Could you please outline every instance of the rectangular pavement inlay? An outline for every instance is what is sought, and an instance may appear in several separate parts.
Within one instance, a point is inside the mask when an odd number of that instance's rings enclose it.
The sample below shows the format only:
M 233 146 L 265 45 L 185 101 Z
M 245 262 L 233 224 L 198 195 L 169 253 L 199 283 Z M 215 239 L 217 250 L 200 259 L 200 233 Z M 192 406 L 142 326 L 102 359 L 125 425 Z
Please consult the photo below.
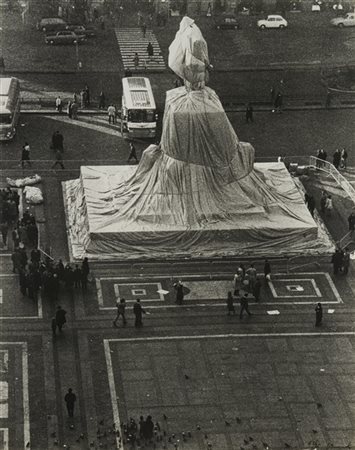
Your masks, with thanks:
M 268 305 L 309 304 L 319 301 L 325 304 L 333 304 L 342 303 L 341 297 L 328 273 L 316 272 L 314 273 L 280 274 L 273 274 L 270 282 L 266 283 L 262 277 L 261 302 Z M 127 303 L 134 302 L 138 297 L 149 306 L 155 308 L 175 307 L 176 293 L 171 279 L 154 275 L 147 280 L 141 278 L 137 279 L 127 278 L 101 278 L 96 280 L 99 309 L 108 310 L 115 309 L 117 298 L 125 298 Z M 184 299 L 184 303 L 190 306 L 207 304 L 211 306 L 219 306 L 224 304 L 228 291 L 234 291 L 233 276 L 225 275 L 211 279 L 203 275 L 199 276 L 191 276 L 187 275 L 180 277 L 187 289 Z M 162 289 L 166 294 L 160 292 Z
M 334 448 L 344 447 L 354 438 L 355 402 L 354 386 L 355 368 L 355 336 L 322 336 L 314 335 L 274 336 L 199 336 L 104 340 L 114 419 L 116 423 L 125 422 L 131 417 L 138 419 L 140 415 L 152 415 L 154 421 L 158 421 L 168 436 L 174 434 L 181 439 L 181 432 L 192 431 L 192 438 L 184 445 L 191 450 L 205 449 L 203 436 L 206 432 L 213 447 L 219 450 L 234 450 L 243 447 L 246 436 L 252 436 L 256 448 L 262 448 L 262 442 L 267 442 L 271 448 L 284 448 L 285 441 L 294 448 L 308 448 L 311 441 L 315 447 L 325 448 L 331 442 Z M 196 430 L 198 424 L 202 431 Z M 167 420 L 162 420 L 165 413 Z
M 42 317 L 42 302 L 39 295 L 38 301 L 34 301 L 25 296 L 22 295 L 18 283 L 18 276 L 14 275 L 1 275 L 0 278 L 1 287 L 0 298 L 0 319 L 14 319 L 23 318 L 34 319 Z

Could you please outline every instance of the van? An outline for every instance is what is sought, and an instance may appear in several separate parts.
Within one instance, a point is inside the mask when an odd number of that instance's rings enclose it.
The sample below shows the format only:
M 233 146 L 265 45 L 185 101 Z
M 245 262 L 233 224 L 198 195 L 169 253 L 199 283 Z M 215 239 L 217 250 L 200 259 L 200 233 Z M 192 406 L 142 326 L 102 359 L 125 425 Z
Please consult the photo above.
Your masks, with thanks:
M 68 27 L 67 23 L 62 19 L 60 18 L 42 18 L 37 24 L 37 29 L 44 32 L 49 31 L 55 31 L 67 29 Z

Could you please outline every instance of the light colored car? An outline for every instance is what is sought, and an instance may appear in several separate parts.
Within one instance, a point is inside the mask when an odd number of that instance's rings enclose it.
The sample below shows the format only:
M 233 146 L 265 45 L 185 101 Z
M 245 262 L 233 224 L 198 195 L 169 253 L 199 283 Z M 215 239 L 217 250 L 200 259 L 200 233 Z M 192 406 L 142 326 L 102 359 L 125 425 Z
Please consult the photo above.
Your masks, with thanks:
M 288 26 L 288 22 L 280 15 L 268 15 L 266 19 L 258 20 L 257 25 L 259 29 L 271 28 L 282 29 L 287 27 Z
M 343 17 L 338 17 L 331 20 L 331 25 L 336 26 L 340 28 L 344 27 L 348 27 L 355 26 L 355 14 L 353 11 L 352 13 L 348 13 Z
M 83 35 L 87 37 L 87 38 L 92 37 L 96 37 L 96 33 L 95 30 L 91 27 L 86 26 L 78 24 L 71 25 L 69 24 L 67 29 L 74 32 L 75 34 L 79 35 Z
M 83 35 L 78 35 L 76 34 L 72 31 L 66 30 L 62 30 L 64 31 L 59 31 L 55 33 L 47 34 L 45 37 L 45 43 L 48 44 L 54 45 L 55 44 L 75 44 L 81 42 L 85 40 L 85 36 Z
M 42 18 L 37 24 L 37 28 L 38 30 L 46 32 L 51 31 L 63 30 L 67 28 L 67 24 L 63 19 L 59 18 Z

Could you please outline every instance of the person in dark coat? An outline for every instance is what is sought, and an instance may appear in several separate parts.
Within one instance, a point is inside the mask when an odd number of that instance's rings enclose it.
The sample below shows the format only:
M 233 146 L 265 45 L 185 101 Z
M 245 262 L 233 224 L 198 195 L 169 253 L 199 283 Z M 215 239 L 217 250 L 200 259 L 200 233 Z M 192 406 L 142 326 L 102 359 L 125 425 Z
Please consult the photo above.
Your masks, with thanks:
M 74 412 L 74 408 L 76 400 L 76 395 L 73 393 L 71 388 L 69 388 L 67 393 L 64 398 L 66 405 L 69 417 L 73 417 Z
M 52 146 L 53 150 L 57 150 L 63 151 L 64 147 L 64 138 L 62 134 L 58 131 L 55 131 L 55 132 L 52 137 Z
M 105 109 L 106 105 L 106 100 L 105 95 L 103 91 L 101 91 L 99 97 L 99 109 Z
M 342 270 L 344 275 L 347 275 L 349 270 L 350 264 L 350 255 L 349 251 L 345 250 L 344 254 L 343 255 Z
M 333 271 L 334 275 L 337 275 L 341 269 L 343 265 L 343 253 L 340 249 L 336 249 L 336 250 L 332 257 L 331 261 L 333 265 Z
M 175 290 L 176 290 L 176 299 L 175 303 L 182 305 L 184 298 L 184 286 L 182 282 L 180 281 L 179 281 L 173 285 Z
M 75 267 L 73 275 L 74 275 L 74 288 L 79 288 L 81 287 L 82 273 L 82 272 L 78 265 L 76 263 Z
M 341 154 L 339 149 L 336 149 L 335 153 L 333 155 L 333 164 L 336 169 L 338 169 L 340 165 L 341 159 Z
M 248 121 L 253 122 L 253 108 L 251 104 L 252 103 L 248 103 L 246 110 L 246 122 L 248 123 L 250 122 Z
M 249 305 L 248 300 L 249 302 L 248 293 L 246 293 L 241 297 L 240 302 L 240 311 L 239 318 L 242 319 L 244 310 L 249 315 L 247 316 L 251 316 L 251 314 L 249 310 Z
M 133 311 L 135 316 L 135 327 L 138 328 L 143 326 L 142 319 L 142 314 L 144 314 L 146 313 L 144 309 L 142 307 L 140 303 L 140 299 L 137 299 L 136 302 L 133 307 Z
M 315 309 L 316 315 L 316 319 L 315 326 L 321 326 L 322 322 L 323 312 L 321 303 L 318 303 Z
M 153 46 L 151 42 L 149 42 L 147 48 L 147 52 L 149 60 L 151 60 L 151 59 L 154 55 L 154 50 Z
M 130 152 L 127 162 L 130 162 L 131 159 L 134 159 L 136 163 L 138 163 L 138 159 L 135 146 L 134 146 L 133 142 L 129 142 Z
M 270 276 L 271 272 L 271 266 L 268 260 L 269 259 L 266 259 L 264 265 L 264 274 L 265 278 L 269 278 L 267 277 Z
M 227 297 L 227 305 L 228 315 L 235 314 L 234 299 L 231 291 L 229 291 Z
M 144 436 L 146 440 L 146 441 L 151 442 L 153 438 L 154 430 L 154 424 L 150 415 L 148 415 L 145 422 L 144 433 L 145 431 Z
M 63 326 L 66 322 L 66 316 L 67 312 L 59 306 L 58 305 L 55 317 L 57 326 L 60 332 L 62 331 L 62 328 Z

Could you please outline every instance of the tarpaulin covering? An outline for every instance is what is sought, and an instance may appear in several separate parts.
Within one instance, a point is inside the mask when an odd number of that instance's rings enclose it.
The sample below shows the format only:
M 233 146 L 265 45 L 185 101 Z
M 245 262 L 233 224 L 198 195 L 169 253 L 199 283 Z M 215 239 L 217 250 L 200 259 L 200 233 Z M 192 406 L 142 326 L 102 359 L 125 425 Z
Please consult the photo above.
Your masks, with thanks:
M 259 254 L 279 254 L 303 252 L 329 245 L 317 239 L 317 226 L 304 203 L 302 196 L 283 163 L 264 163 L 254 164 L 254 150 L 250 144 L 239 141 L 214 91 L 208 88 L 197 91 L 188 91 L 183 87 L 168 91 L 164 116 L 162 138 L 159 146 L 151 145 L 145 150 L 138 166 L 114 166 L 82 167 L 80 179 L 63 182 L 70 243 L 73 256 L 78 258 L 84 255 L 99 258 L 115 257 L 134 258 L 140 257 L 205 256 L 227 255 L 248 253 Z

